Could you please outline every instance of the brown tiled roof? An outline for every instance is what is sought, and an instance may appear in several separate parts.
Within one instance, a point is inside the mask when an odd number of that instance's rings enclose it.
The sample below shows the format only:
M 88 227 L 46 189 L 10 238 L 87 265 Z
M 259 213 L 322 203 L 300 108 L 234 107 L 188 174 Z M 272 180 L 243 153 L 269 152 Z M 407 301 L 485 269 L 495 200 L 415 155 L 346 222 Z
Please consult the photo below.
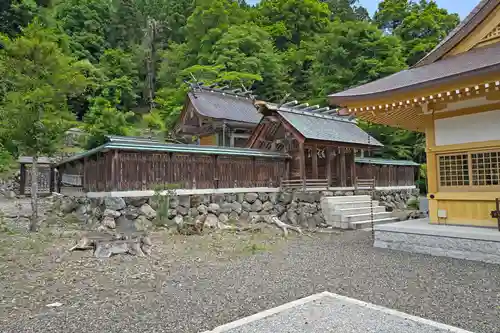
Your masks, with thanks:
M 491 71 L 500 71 L 500 43 L 486 47 L 476 49 L 432 63 L 428 65 L 416 67 L 396 73 L 387 77 L 338 93 L 333 94 L 329 96 L 331 102 L 336 104 L 343 105 L 342 103 L 355 98 L 357 99 L 377 94 L 389 94 L 414 88 L 415 87 L 427 87 L 440 84 L 458 76 L 462 77 L 467 76 L 475 76 Z
M 233 94 L 217 91 L 204 90 L 193 91 L 188 93 L 189 99 L 196 110 L 200 115 L 211 118 L 253 124 L 258 124 L 262 116 L 255 107 L 251 98 L 241 96 Z
M 451 50 L 482 22 L 500 2 L 500 0 L 482 0 L 460 24 L 454 29 L 430 52 L 415 65 L 415 67 L 427 65 L 438 60 Z

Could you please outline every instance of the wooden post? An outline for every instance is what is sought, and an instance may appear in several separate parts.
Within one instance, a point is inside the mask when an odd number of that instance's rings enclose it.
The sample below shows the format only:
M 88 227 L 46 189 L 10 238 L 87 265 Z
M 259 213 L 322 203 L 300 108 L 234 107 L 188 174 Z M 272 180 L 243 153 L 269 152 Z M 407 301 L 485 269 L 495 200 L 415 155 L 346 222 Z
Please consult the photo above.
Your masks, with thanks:
M 256 157 L 253 157 L 252 160 L 252 170 L 251 179 L 251 183 L 253 187 L 257 187 L 257 178 L 256 161 Z
M 347 176 L 346 167 L 345 148 L 340 148 L 340 173 L 341 183 L 341 187 L 346 187 L 346 180 Z
M 83 160 L 83 166 L 82 185 L 82 189 L 84 192 L 89 190 L 87 189 L 89 188 L 87 182 L 88 184 L 88 158 L 86 155 Z
M 214 188 L 218 188 L 219 183 L 218 172 L 218 156 L 216 155 L 214 155 L 213 160 L 214 167 L 213 174 L 214 184 Z
M 312 178 L 314 179 L 318 179 L 318 161 L 317 150 L 317 146 L 315 143 L 312 148 Z
M 303 190 L 306 190 L 306 180 L 305 161 L 305 156 L 304 143 L 302 142 L 300 143 L 299 144 L 299 153 L 300 163 L 299 167 L 300 173 L 300 177 L 302 181 L 302 184 Z
M 284 179 L 286 180 L 290 180 L 291 176 L 290 178 L 291 167 L 290 169 L 291 159 L 285 159 L 285 175 Z
M 111 190 L 117 191 L 116 190 L 118 189 L 117 178 L 118 180 L 117 174 L 118 154 L 118 150 L 114 150 L 113 155 L 111 162 Z
M 356 155 L 353 149 L 351 164 L 351 182 L 352 182 L 351 186 L 353 186 L 355 185 L 356 175 L 356 163 L 355 161 Z
M 52 194 L 54 192 L 55 178 L 54 169 L 52 165 L 53 164 L 49 164 L 49 192 Z
M 20 195 L 25 195 L 26 179 L 26 168 L 25 164 L 21 163 L 20 166 Z
M 326 154 L 326 174 L 328 187 L 331 187 L 332 185 L 332 174 L 331 169 L 332 161 L 331 147 L 326 147 L 325 156 Z

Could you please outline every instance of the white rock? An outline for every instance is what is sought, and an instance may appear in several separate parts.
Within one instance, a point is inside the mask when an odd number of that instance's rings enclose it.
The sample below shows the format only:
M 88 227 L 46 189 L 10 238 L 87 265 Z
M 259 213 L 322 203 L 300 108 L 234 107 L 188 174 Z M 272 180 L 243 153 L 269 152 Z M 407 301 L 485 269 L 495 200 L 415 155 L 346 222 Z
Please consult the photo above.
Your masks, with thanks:
M 103 216 L 107 217 L 108 216 L 115 218 L 119 217 L 121 214 L 120 212 L 113 210 L 107 208 L 103 213 Z
M 184 222 L 184 219 L 182 215 L 177 215 L 176 217 L 175 215 L 174 221 L 177 226 L 182 226 Z
M 115 229 L 116 227 L 116 223 L 114 218 L 110 216 L 106 216 L 102 221 L 102 225 L 110 229 Z
M 208 211 L 212 213 L 217 214 L 219 213 L 220 207 L 219 205 L 215 203 L 211 203 L 208 208 Z
M 224 213 L 221 213 L 219 216 L 219 221 L 222 223 L 226 223 L 229 219 L 228 215 Z
M 59 307 L 63 305 L 63 304 L 59 302 L 54 302 L 56 303 L 52 303 L 45 305 L 48 307 Z
M 149 219 L 153 219 L 156 218 L 157 214 L 157 213 L 149 204 L 145 204 L 140 207 L 140 209 L 141 213 Z
M 219 223 L 219 221 L 216 215 L 212 214 L 208 214 L 205 220 L 204 225 L 205 227 L 212 228 L 214 229 L 218 227 Z

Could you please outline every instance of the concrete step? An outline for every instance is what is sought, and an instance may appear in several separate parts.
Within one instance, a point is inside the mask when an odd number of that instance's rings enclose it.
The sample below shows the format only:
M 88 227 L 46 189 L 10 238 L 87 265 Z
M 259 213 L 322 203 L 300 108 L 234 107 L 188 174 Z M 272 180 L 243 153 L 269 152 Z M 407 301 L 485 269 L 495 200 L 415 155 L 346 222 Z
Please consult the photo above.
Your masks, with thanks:
M 362 220 L 364 221 L 348 222 L 343 222 L 340 224 L 340 228 L 345 229 L 366 229 L 371 230 L 371 226 L 372 224 L 371 220 Z M 396 217 L 387 217 L 389 218 L 374 219 L 373 222 L 374 225 L 381 224 L 396 222 L 400 220 Z
M 327 209 L 332 210 L 347 209 L 352 208 L 369 207 L 370 205 L 370 200 L 365 200 L 367 201 L 344 202 L 338 203 L 325 201 L 321 203 L 322 207 L 324 207 Z M 380 205 L 378 201 L 372 201 L 372 205 L 375 207 Z
M 371 214 L 369 213 L 360 213 L 362 214 L 342 215 L 341 216 L 341 221 L 344 222 L 356 222 L 360 221 L 371 220 Z M 373 219 L 381 219 L 388 218 L 392 216 L 392 212 L 379 212 L 377 213 L 373 213 Z
M 370 201 L 371 197 L 368 195 L 355 195 L 353 196 L 338 196 L 324 197 L 323 196 L 322 201 L 326 201 L 330 203 L 342 203 L 349 202 L 366 201 Z
M 348 208 L 335 209 L 332 213 L 332 215 L 347 215 L 366 214 L 370 214 L 372 208 L 369 206 L 363 207 L 365 206 L 362 207 Z M 386 212 L 386 210 L 384 206 L 373 205 L 373 212 L 375 213 L 379 213 Z

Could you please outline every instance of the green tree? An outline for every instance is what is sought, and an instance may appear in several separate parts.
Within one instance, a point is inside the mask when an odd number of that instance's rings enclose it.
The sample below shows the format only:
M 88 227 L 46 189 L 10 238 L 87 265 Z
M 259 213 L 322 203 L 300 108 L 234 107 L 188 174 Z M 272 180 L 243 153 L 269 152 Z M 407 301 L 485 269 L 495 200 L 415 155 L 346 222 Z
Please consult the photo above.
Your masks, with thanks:
M 259 5 L 261 25 L 274 39 L 276 47 L 280 50 L 284 50 L 293 45 L 300 45 L 300 42 L 312 37 L 316 34 L 326 32 L 329 24 L 330 12 L 328 5 L 317 0 L 263 0 Z
M 328 93 L 344 90 L 350 87 L 366 83 L 399 71 L 405 67 L 402 45 L 397 37 L 385 35 L 373 25 L 367 22 L 352 22 L 335 22 L 330 33 L 319 37 L 308 44 L 307 53 L 314 59 L 308 77 L 310 81 L 309 85 L 312 91 L 311 97 L 323 102 Z
M 110 15 L 112 7 L 110 1 L 92 0 L 60 0 L 55 6 L 55 18 L 64 31 L 70 38 L 70 46 L 73 53 L 78 59 L 86 59 L 93 63 L 97 63 L 104 50 L 108 48 L 109 44 L 106 38 L 109 27 L 109 23 L 111 19 Z
M 93 99 L 89 110 L 84 117 L 83 128 L 87 134 L 85 143 L 86 149 L 91 149 L 104 144 L 107 135 L 115 135 L 124 136 L 133 135 L 135 132 L 130 119 L 135 115 L 131 112 L 122 112 L 114 107 L 109 98 L 98 96 Z M 119 103 L 118 99 L 115 103 Z
M 331 12 L 331 19 L 338 19 L 342 21 L 356 21 L 371 20 L 367 9 L 359 5 L 359 0 L 320 0 L 327 4 Z
M 74 120 L 67 103 L 69 97 L 80 94 L 86 86 L 86 79 L 80 70 L 87 65 L 77 63 L 76 59 L 66 54 L 59 46 L 60 42 L 59 36 L 52 31 L 44 28 L 35 22 L 26 28 L 23 35 L 12 38 L 2 34 L 0 41 L 2 48 L 0 52 L 0 80 L 9 82 L 0 102 L 0 124 L 4 132 L 15 142 L 20 152 L 33 157 L 32 174 L 32 179 L 38 179 L 37 159 L 41 156 L 54 154 L 63 137 L 66 130 L 70 128 Z M 37 182 L 33 180 L 31 190 L 32 214 L 30 226 L 31 231 L 36 231 L 38 218 L 37 195 L 38 188 Z
M 412 66 L 414 64 L 435 47 L 460 21 L 458 14 L 451 14 L 445 9 L 439 7 L 435 1 L 429 0 L 421 0 L 418 2 L 414 2 L 406 0 L 385 0 L 380 3 L 374 19 L 380 28 L 398 37 L 402 40 L 408 65 Z

